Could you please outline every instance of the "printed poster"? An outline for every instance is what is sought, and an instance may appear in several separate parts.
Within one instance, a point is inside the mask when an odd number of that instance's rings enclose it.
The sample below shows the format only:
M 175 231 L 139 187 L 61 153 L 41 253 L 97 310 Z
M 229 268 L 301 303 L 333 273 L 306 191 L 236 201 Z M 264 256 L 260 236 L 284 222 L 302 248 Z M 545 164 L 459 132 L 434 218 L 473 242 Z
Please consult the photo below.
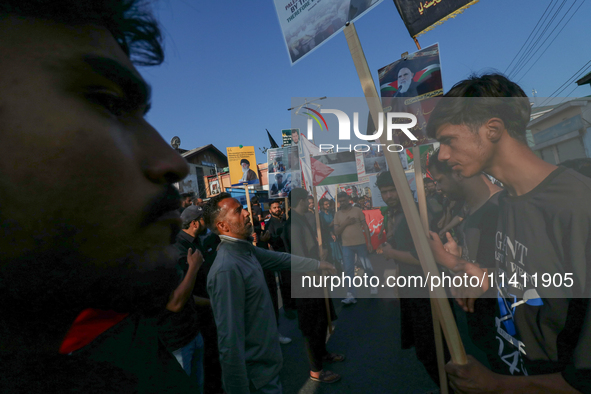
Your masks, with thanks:
M 269 199 L 287 197 L 292 188 L 301 188 L 302 184 L 301 169 L 299 159 L 298 146 L 291 146 L 280 148 L 267 150 L 268 175 L 269 195 Z
M 291 146 L 292 144 L 292 134 L 297 134 L 299 137 L 299 129 L 283 129 L 281 130 L 282 134 L 282 143 L 283 147 Z M 295 140 L 298 140 L 297 136 Z M 297 146 L 297 143 L 293 144 Z
M 228 147 L 227 152 L 230 176 L 232 186 L 241 186 L 245 184 L 259 184 L 258 172 L 255 153 L 254 146 L 243 146 L 241 147 Z
M 345 27 L 346 21 L 354 21 L 370 9 L 378 4 L 383 0 L 274 0 L 276 10 L 290 60 L 292 65 L 325 42 Z

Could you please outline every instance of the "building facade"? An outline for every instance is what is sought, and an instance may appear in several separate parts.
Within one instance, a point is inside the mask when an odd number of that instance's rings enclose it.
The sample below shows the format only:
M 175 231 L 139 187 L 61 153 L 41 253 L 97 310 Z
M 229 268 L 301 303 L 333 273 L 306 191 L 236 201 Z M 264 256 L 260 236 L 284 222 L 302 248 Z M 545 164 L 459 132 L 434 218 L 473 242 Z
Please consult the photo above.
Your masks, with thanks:
M 583 98 L 570 101 L 560 105 L 530 121 L 528 128 L 531 132 L 533 137 L 533 144 L 532 148 L 545 161 L 556 165 L 570 159 L 591 158 L 591 98 Z
M 228 167 L 228 161 L 227 156 L 217 149 L 212 143 L 211 144 L 190 150 L 176 149 L 187 161 L 189 165 L 190 171 L 186 178 L 175 184 L 181 193 L 194 193 L 197 197 L 205 198 L 209 196 L 206 183 L 203 178 L 211 175 L 215 175 L 216 171 L 221 172 L 226 167 Z

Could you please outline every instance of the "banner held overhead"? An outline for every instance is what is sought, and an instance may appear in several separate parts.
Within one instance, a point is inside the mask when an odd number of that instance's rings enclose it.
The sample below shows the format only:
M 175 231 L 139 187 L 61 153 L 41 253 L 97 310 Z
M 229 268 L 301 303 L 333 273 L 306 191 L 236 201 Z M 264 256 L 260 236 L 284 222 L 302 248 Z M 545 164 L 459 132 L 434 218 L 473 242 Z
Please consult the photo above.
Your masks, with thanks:
M 295 63 L 343 29 L 347 21 L 354 21 L 383 0 L 274 0 L 275 7 L 290 59 L 291 63 Z
M 454 18 L 466 9 L 480 0 L 394 0 L 394 3 L 411 37 L 415 38 L 441 24 L 450 18 Z

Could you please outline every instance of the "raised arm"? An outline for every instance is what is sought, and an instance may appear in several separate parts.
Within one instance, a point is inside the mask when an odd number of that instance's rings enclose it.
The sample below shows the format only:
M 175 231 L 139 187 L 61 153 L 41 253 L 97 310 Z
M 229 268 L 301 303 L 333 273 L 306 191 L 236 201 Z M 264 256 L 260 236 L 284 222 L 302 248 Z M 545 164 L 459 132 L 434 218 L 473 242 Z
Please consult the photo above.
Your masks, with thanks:
M 267 270 L 277 271 L 284 270 L 292 270 L 296 272 L 305 272 L 319 269 L 319 261 L 314 259 L 306 258 L 286 253 L 271 251 L 260 248 L 254 248 L 254 252 L 257 259 L 263 268 Z
M 172 312 L 180 312 L 184 307 L 186 303 L 190 298 L 193 291 L 194 286 L 197 273 L 203 262 L 203 257 L 200 251 L 197 250 L 193 253 L 191 248 L 188 249 L 187 259 L 188 269 L 182 281 L 176 289 L 171 294 L 168 302 L 166 306 L 166 309 Z

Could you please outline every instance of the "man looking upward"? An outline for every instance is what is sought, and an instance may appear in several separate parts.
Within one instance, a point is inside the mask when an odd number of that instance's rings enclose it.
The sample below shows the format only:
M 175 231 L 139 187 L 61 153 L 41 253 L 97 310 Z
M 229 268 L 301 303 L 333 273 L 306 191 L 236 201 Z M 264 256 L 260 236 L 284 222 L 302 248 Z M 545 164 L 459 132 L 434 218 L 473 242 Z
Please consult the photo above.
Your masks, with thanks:
M 208 288 L 218 332 L 220 359 L 222 366 L 224 389 L 227 394 L 274 393 L 282 393 L 279 375 L 282 365 L 282 359 L 272 303 L 262 269 L 275 270 L 291 269 L 303 272 L 324 269 L 334 272 L 334 267 L 328 263 L 315 260 L 267 250 L 253 246 L 249 239 L 253 231 L 248 211 L 244 210 L 239 202 L 227 193 L 222 193 L 208 201 L 205 210 L 205 220 L 211 230 L 220 235 L 221 241 L 215 261 L 208 275 Z

